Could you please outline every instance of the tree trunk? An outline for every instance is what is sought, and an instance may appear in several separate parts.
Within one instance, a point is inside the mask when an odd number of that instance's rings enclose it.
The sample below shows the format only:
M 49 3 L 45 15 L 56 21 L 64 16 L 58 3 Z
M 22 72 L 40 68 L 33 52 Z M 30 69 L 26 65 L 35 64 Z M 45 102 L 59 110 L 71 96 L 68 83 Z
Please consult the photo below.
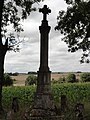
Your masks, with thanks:
M 3 80 L 4 68 L 4 56 L 1 56 L 0 59 L 0 111 L 1 113 L 3 109 L 2 106 L 2 84 Z
M 0 47 L 0 113 L 1 115 L 3 110 L 2 103 L 2 87 L 3 83 L 4 69 L 4 61 L 6 53 L 8 49 L 8 38 L 5 43 L 5 45 L 1 44 Z
M 3 82 L 4 68 L 4 60 L 7 50 L 7 45 L 6 44 L 4 45 L 0 45 L 0 112 L 1 114 L 3 109 L 2 106 L 2 88 Z
M 2 28 L 2 16 L 4 3 L 4 0 L 0 0 L 0 114 L 2 111 L 2 84 L 3 80 L 4 68 L 4 60 L 7 49 L 7 45 L 3 45 L 2 42 L 2 35 L 1 34 L 2 30 L 1 26 Z
M 2 29 L 1 30 L 2 24 L 2 16 L 4 3 L 4 0 L 0 0 L 0 45 L 2 45 L 2 37 L 1 33 Z

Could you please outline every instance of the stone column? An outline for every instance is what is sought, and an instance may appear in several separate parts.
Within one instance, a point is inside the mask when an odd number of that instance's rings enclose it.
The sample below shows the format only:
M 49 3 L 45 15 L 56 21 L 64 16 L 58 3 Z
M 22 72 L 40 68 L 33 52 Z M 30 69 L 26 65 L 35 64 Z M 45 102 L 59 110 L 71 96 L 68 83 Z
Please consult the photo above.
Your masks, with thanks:
M 53 100 L 53 98 L 51 92 L 51 71 L 49 70 L 48 63 L 48 45 L 50 28 L 52 27 L 48 26 L 48 21 L 46 20 L 47 16 L 46 15 L 52 11 L 48 8 L 47 7 L 45 4 L 44 6 L 41 10 L 40 8 L 40 12 L 44 13 L 43 14 L 43 18 L 41 26 L 39 27 L 40 33 L 40 67 L 38 73 L 38 79 L 37 84 L 36 95 L 35 95 L 33 108 L 31 112 L 31 116 L 34 117 L 32 116 L 37 117 L 45 117 L 50 116 L 48 117 L 56 115 L 55 110 L 55 106 Z M 32 120 L 36 120 L 35 119 L 37 120 L 38 119 L 36 118 Z M 41 119 L 43 120 L 43 118 Z
M 42 92 L 46 93 L 44 92 L 48 93 L 47 92 L 49 93 L 51 88 L 50 89 L 51 77 L 51 71 L 49 70 L 48 63 L 48 47 L 49 39 L 48 38 L 50 30 L 50 28 L 52 27 L 48 26 L 48 21 L 44 21 L 43 19 L 42 24 L 39 28 L 40 32 L 40 39 L 41 37 L 40 42 L 40 67 L 38 73 L 37 89 L 38 94 L 39 93 L 44 93 Z

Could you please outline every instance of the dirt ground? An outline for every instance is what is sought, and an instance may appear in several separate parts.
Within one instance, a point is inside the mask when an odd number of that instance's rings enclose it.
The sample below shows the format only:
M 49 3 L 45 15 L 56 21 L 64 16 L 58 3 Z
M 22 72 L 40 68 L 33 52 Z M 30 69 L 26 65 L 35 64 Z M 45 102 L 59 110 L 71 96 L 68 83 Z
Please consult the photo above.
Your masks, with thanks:
M 12 79 L 15 79 L 14 84 L 14 86 L 25 86 L 25 81 L 28 76 L 29 75 L 24 74 L 26 75 L 22 74 L 20 74 L 16 76 L 11 76 Z
M 15 81 L 14 82 L 14 86 L 25 86 L 25 82 L 26 78 L 30 75 L 26 74 L 20 74 L 16 76 L 11 76 L 11 78 L 17 80 Z M 57 80 L 61 77 L 65 77 L 69 74 L 67 73 L 52 73 L 51 76 L 51 81 L 52 79 Z M 76 78 L 79 79 L 80 73 L 74 73 L 76 74 Z

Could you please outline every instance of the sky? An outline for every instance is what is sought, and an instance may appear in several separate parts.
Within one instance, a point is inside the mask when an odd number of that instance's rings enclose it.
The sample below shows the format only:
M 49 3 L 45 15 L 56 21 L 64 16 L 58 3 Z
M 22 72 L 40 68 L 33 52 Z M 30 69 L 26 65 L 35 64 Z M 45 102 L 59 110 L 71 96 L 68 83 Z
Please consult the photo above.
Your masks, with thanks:
M 59 31 L 55 31 L 54 29 L 57 23 L 57 19 L 58 13 L 60 10 L 66 10 L 67 6 L 64 0 L 45 0 L 44 2 L 40 2 L 38 6 L 38 4 L 35 4 L 33 5 L 37 7 L 37 11 L 36 12 L 32 12 L 28 19 L 24 21 L 22 21 L 22 26 L 24 30 L 24 32 L 20 34 L 20 36 L 22 39 L 26 39 L 20 44 L 20 52 L 7 52 L 5 59 L 5 67 L 4 65 L 5 72 L 17 72 L 26 73 L 30 71 L 35 71 L 35 72 L 39 70 L 40 60 L 40 36 L 39 27 L 41 24 L 42 19 L 43 17 L 42 13 L 39 13 L 38 8 L 42 8 L 44 6 L 42 5 L 46 5 L 51 9 L 51 13 L 48 16 L 48 23 L 51 28 L 49 36 L 49 67 L 52 72 L 75 72 L 79 71 L 86 72 L 90 72 L 90 64 L 85 64 L 87 63 L 82 64 L 81 65 L 79 61 L 81 56 L 81 51 L 75 52 L 77 53 L 72 53 L 68 52 L 68 48 L 66 44 L 60 39 L 64 36 L 62 36 Z

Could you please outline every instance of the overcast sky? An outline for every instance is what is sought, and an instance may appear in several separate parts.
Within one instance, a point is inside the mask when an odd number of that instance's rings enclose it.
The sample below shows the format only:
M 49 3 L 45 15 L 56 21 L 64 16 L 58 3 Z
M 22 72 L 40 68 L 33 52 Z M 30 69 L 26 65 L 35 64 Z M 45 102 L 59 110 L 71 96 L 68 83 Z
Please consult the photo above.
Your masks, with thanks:
M 59 32 L 54 30 L 54 28 L 56 25 L 57 21 L 57 17 L 59 10 L 65 10 L 67 6 L 64 0 L 45 0 L 45 2 L 42 2 L 38 5 L 34 5 L 40 8 L 42 8 L 45 4 L 51 9 L 51 13 L 48 16 L 48 22 L 51 27 L 51 30 L 49 36 L 49 66 L 51 71 L 54 72 L 58 72 L 56 71 L 63 72 L 72 72 L 83 71 L 90 72 L 90 64 L 80 64 L 79 59 L 80 61 L 81 52 L 71 53 L 70 53 L 67 51 L 68 49 L 66 44 L 62 41 L 61 42 L 61 37 L 62 37 Z M 23 72 L 34 71 L 38 71 L 39 67 L 40 49 L 40 39 L 39 26 L 41 25 L 42 15 L 42 14 L 37 11 L 38 12 L 32 12 L 28 19 L 22 22 L 24 30 L 24 31 L 21 35 L 22 38 L 27 38 L 20 46 L 20 52 L 15 53 L 13 52 L 9 52 L 6 54 L 5 63 L 5 72 Z

